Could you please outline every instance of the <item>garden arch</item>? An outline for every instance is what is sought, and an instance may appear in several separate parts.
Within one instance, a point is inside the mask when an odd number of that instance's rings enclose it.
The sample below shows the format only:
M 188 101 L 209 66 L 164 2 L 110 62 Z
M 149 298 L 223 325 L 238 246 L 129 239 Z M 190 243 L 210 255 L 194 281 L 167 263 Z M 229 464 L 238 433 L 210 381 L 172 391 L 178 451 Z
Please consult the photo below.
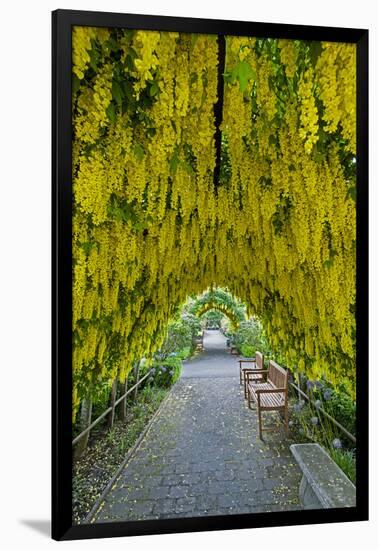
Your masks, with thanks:
M 243 304 L 242 304 L 228 292 L 220 288 L 213 288 L 200 295 L 189 309 L 190 313 L 194 314 L 199 317 L 211 310 L 218 310 L 229 318 L 234 328 L 237 328 L 242 321 L 246 319 L 246 312 Z
M 153 353 L 161 344 L 167 322 L 187 296 L 213 286 L 226 286 L 246 303 L 250 312 L 260 316 L 270 341 L 286 355 L 287 365 L 315 377 L 324 374 L 333 384 L 342 379 L 353 395 L 355 384 L 355 117 L 355 45 L 225 36 L 225 69 L 221 71 L 220 41 L 216 36 L 75 26 L 73 33 L 73 254 L 74 264 L 73 335 L 74 411 L 89 385 L 105 379 L 124 379 L 135 359 Z
M 210 304 L 205 305 L 198 311 L 194 314 L 198 317 L 200 317 L 209 311 L 214 310 L 216 310 L 227 316 L 231 323 L 233 328 L 237 329 L 240 323 L 240 319 L 235 316 L 234 313 L 225 306 L 210 303 Z

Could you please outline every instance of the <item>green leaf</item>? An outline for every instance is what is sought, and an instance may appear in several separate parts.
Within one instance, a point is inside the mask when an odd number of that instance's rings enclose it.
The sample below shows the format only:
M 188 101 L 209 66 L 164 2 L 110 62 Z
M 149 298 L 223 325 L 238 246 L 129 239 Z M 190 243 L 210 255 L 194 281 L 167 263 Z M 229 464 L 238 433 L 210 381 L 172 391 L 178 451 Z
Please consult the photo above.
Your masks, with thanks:
M 276 136 L 272 134 L 269 137 L 269 145 L 276 146 L 278 146 L 278 140 Z
M 261 176 L 258 181 L 261 187 L 266 188 L 272 187 L 273 183 L 272 178 L 264 176 Z
M 137 142 L 134 146 L 133 150 L 134 154 L 139 161 L 143 160 L 145 153 L 145 152 L 142 145 L 138 143 Z
M 180 162 L 177 149 L 176 149 L 174 153 L 170 162 L 170 170 L 173 175 L 176 173 L 178 166 Z
M 101 54 L 97 47 L 93 47 L 90 52 L 90 62 L 89 64 L 91 68 L 95 71 L 99 70 L 98 69 L 98 63 L 100 59 L 101 55 Z
M 133 71 L 135 69 L 134 58 L 135 60 L 138 56 L 138 55 L 134 49 L 134 48 L 128 48 L 127 50 L 127 54 L 125 58 L 124 66 L 131 71 Z
M 72 93 L 73 95 L 76 94 L 79 89 L 81 81 L 75 73 L 72 73 Z
M 99 246 L 98 245 L 98 244 L 99 243 L 91 241 L 93 242 L 87 241 L 89 242 L 80 242 L 79 245 L 84 251 L 87 256 L 90 254 L 91 250 Z
M 112 37 L 110 37 L 107 42 L 107 45 L 111 51 L 116 52 L 120 49 L 118 42 Z
M 87 144 L 84 148 L 83 152 L 85 157 L 88 159 L 90 157 L 91 153 L 96 147 L 96 145 L 92 143 L 93 144 Z
M 116 119 L 116 108 L 114 103 L 110 103 L 106 110 L 107 115 L 109 119 L 112 123 L 114 123 Z
M 187 162 L 186 161 L 182 161 L 181 163 L 186 172 L 190 175 L 192 175 L 194 174 L 194 170 L 192 166 Z
M 143 221 L 139 221 L 134 224 L 133 227 L 137 232 L 139 232 L 143 231 L 148 228 L 148 224 L 146 220 L 141 220 Z
M 134 36 L 136 32 L 134 29 L 129 29 L 125 31 L 126 36 L 131 40 Z
M 134 48 L 130 47 L 128 48 L 128 52 L 133 58 L 134 59 L 138 57 L 138 53 L 137 52 Z
M 356 202 L 357 194 L 356 186 L 355 186 L 348 188 L 348 196 L 355 202 Z
M 195 33 L 192 34 L 191 35 L 191 46 L 193 49 L 198 39 L 198 38 L 199 35 Z
M 226 82 L 231 83 L 235 82 L 236 80 L 239 82 L 240 90 L 241 92 L 245 92 L 247 88 L 248 82 L 251 80 L 256 80 L 256 74 L 254 70 L 249 63 L 245 61 L 241 61 L 240 63 L 233 68 L 231 72 L 225 72 L 223 76 Z
M 130 71 L 134 70 L 134 63 L 133 58 L 131 55 L 127 54 L 125 60 L 124 64 L 125 68 L 129 69 Z
M 322 51 L 322 43 L 319 41 L 311 41 L 309 45 L 309 48 L 312 65 L 315 66 L 318 58 Z
M 134 102 L 134 91 L 132 83 L 128 80 L 124 80 L 121 82 L 122 90 L 124 95 L 128 100 L 130 102 Z
M 149 138 L 150 137 L 154 137 L 156 134 L 156 129 L 153 127 L 149 127 L 151 128 L 147 128 L 146 132 Z
M 121 106 L 122 104 L 122 100 L 123 96 L 122 89 L 118 81 L 113 80 L 112 85 L 112 96 L 115 101 L 116 101 L 117 105 Z
M 256 74 L 248 62 L 244 61 L 241 61 L 237 67 L 237 78 L 239 81 L 240 90 L 243 92 L 246 90 L 249 80 L 253 79 L 254 81 L 256 78 Z
M 228 72 L 224 72 L 222 76 L 223 76 L 225 82 L 229 83 L 231 84 L 235 79 L 234 77 L 233 79 L 232 73 Z
M 155 96 L 160 90 L 159 89 L 158 84 L 154 81 L 151 86 L 149 90 L 149 93 L 151 97 Z

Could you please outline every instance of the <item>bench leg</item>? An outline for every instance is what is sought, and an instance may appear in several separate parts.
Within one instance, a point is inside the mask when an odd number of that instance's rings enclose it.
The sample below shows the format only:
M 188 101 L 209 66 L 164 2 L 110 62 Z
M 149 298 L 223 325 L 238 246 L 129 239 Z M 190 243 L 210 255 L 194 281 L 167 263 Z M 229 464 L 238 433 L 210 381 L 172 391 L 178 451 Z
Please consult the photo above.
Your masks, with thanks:
M 262 419 L 261 408 L 260 395 L 258 392 L 257 397 L 257 403 L 258 419 L 259 437 L 262 441 Z
M 247 398 L 247 379 L 246 372 L 244 372 L 244 397 Z
M 261 440 L 263 439 L 262 434 L 262 417 L 261 410 L 259 404 L 258 405 L 258 415 L 259 433 L 259 437 Z
M 241 386 L 243 382 L 242 373 L 242 369 L 240 365 L 239 370 L 240 380 L 240 384 Z

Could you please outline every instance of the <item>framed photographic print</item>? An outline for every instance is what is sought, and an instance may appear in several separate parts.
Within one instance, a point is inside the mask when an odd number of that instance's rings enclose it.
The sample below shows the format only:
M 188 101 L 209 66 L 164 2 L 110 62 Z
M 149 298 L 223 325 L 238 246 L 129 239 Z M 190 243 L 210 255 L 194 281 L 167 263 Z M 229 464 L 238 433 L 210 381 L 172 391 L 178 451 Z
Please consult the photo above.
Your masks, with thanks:
M 367 202 L 368 34 L 367 30 L 58 10 L 53 18 L 53 539 L 68 539 L 363 520 L 368 518 L 367 419 Z

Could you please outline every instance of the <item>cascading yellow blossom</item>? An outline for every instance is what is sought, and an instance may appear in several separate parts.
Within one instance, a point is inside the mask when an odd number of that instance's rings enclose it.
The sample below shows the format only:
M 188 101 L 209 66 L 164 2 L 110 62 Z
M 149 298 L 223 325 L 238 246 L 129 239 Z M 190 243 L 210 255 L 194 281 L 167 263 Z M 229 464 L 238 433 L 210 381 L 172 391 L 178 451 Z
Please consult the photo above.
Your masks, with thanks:
M 73 71 L 79 81 L 73 92 L 73 335 L 74 413 L 87 389 L 104 380 L 125 379 L 135 360 L 151 356 L 161 345 L 168 321 L 189 294 L 196 294 L 211 286 L 225 287 L 247 304 L 249 314 L 259 315 L 272 345 L 286 357 L 287 365 L 314 378 L 325 376 L 332 384 L 344 383 L 352 395 L 355 387 L 355 211 L 352 170 L 355 147 L 355 49 L 354 45 L 322 43 L 319 56 L 313 59 L 305 42 L 227 36 L 222 132 L 222 161 L 220 181 L 214 185 L 215 149 L 214 105 L 217 101 L 218 65 L 217 36 L 76 27 L 73 32 Z

